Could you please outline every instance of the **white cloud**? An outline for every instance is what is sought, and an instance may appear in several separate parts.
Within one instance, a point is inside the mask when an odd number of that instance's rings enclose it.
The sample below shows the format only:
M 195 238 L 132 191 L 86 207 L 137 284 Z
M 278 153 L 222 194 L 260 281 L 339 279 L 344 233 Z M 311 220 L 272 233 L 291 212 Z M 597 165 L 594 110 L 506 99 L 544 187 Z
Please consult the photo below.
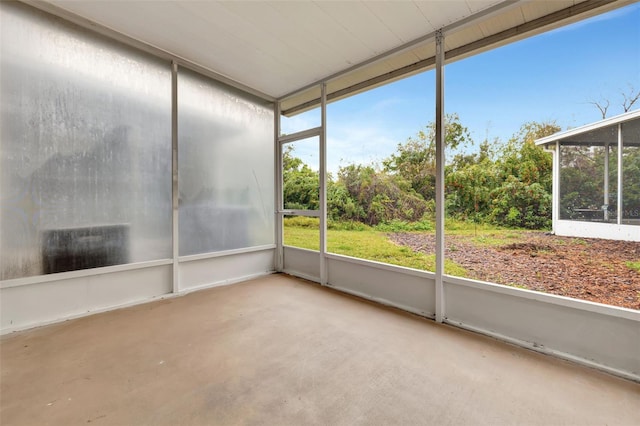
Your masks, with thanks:
M 291 117 L 282 117 L 281 122 L 281 134 L 290 134 L 320 126 L 320 118 L 318 110 L 313 110 Z
M 361 123 L 354 123 L 346 125 L 341 125 L 330 127 L 329 131 L 327 148 L 328 164 L 328 169 L 332 174 L 336 174 L 340 166 L 345 166 L 351 164 L 375 164 L 380 165 L 383 159 L 389 156 L 396 148 L 398 141 L 390 134 L 388 130 L 381 126 L 371 125 L 365 125 Z

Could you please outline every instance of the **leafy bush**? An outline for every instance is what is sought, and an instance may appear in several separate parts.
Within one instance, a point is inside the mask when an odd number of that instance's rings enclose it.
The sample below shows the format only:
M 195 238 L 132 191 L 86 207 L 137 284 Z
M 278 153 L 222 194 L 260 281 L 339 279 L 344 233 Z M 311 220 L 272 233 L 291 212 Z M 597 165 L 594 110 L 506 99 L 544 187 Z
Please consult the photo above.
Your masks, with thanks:
M 284 217 L 284 226 L 297 227 L 302 228 L 306 228 L 319 229 L 319 219 L 314 217 L 298 216 L 294 216 L 290 217 Z
M 428 205 L 422 197 L 406 185 L 404 181 L 382 170 L 376 170 L 372 166 L 354 165 L 339 168 L 338 181 L 333 184 L 331 203 L 328 208 L 331 213 L 331 218 L 335 220 L 358 220 L 370 225 L 375 225 L 393 220 L 416 221 L 420 219 L 427 210 Z
M 371 230 L 371 227 L 361 222 L 349 220 L 345 221 L 339 221 L 329 220 L 327 224 L 327 228 L 332 230 L 353 231 L 366 231 Z
M 460 124 L 457 115 L 449 115 L 447 119 L 447 148 L 457 152 L 445 169 L 445 206 L 448 217 L 477 224 L 490 223 L 501 226 L 536 229 L 545 229 L 551 226 L 551 156 L 540 147 L 535 145 L 534 140 L 558 131 L 559 127 L 552 123 L 526 123 L 517 134 L 505 144 L 483 142 L 478 153 L 469 154 L 464 149 L 471 141 L 468 130 Z M 360 229 L 357 223 L 391 231 L 433 230 L 432 220 L 424 219 L 432 217 L 435 210 L 434 192 L 435 188 L 435 149 L 433 123 L 424 131 L 420 131 L 417 136 L 398 146 L 397 152 L 383 161 L 384 169 L 379 169 L 369 165 L 351 164 L 340 168 L 335 179 L 329 175 L 327 189 L 327 215 L 330 222 L 327 226 L 343 229 Z M 284 193 L 285 209 L 319 209 L 319 175 L 293 154 L 292 149 L 287 149 L 283 155 Z M 572 194 L 566 194 L 561 206 L 566 210 L 585 201 L 572 198 Z
M 493 202 L 490 217 L 494 223 L 500 224 L 511 227 L 518 227 L 532 229 L 544 229 L 550 227 L 551 223 L 551 194 L 544 189 L 539 183 L 533 183 L 528 185 L 518 179 L 514 176 L 509 176 L 504 184 L 500 187 L 492 191 Z
M 313 170 L 299 158 L 294 156 L 292 147 L 288 147 L 284 152 L 283 157 L 283 195 L 284 207 L 287 209 L 304 209 L 317 210 L 319 207 L 319 176 L 318 172 Z
M 414 222 L 410 222 L 394 219 L 388 222 L 380 223 L 374 227 L 375 229 L 380 231 L 387 232 L 404 232 L 427 231 L 433 231 L 434 227 L 433 223 L 427 220 L 416 221 Z

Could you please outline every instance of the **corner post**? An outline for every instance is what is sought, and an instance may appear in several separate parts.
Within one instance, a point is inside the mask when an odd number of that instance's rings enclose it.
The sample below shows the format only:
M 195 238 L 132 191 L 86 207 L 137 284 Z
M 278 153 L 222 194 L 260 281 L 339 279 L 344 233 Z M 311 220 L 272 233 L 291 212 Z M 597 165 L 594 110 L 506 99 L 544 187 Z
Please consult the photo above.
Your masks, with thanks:
M 178 152 L 178 66 L 176 62 L 172 60 L 171 69 L 171 103 L 172 107 L 171 114 L 171 120 L 172 124 L 171 128 L 172 152 L 172 258 L 173 262 L 172 267 L 172 289 L 173 293 L 180 293 L 179 256 L 179 193 Z
M 284 239 L 283 230 L 283 217 L 282 213 L 283 207 L 283 193 L 282 189 L 283 183 L 282 172 L 282 145 L 279 140 L 280 136 L 281 120 L 281 106 L 279 100 L 274 103 L 274 175 L 275 205 L 274 218 L 275 224 L 274 228 L 276 248 L 275 253 L 274 265 L 277 272 L 282 272 L 284 267 L 283 244 Z

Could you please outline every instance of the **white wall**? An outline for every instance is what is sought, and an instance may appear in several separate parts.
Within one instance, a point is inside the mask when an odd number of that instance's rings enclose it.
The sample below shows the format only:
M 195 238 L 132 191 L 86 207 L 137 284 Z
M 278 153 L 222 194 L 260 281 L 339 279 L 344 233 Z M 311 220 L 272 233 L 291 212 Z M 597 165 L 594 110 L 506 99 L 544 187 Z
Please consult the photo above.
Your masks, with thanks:
M 200 289 L 229 284 L 272 273 L 274 269 L 274 246 L 267 246 L 218 254 L 210 257 L 186 258 L 180 261 L 178 271 L 179 291 L 173 294 L 173 274 L 171 261 L 151 262 L 147 264 L 126 265 L 71 272 L 21 279 L 3 281 L 0 286 L 0 334 L 21 330 L 127 306 L 143 303 L 166 297 L 172 297 Z
M 640 312 L 632 310 L 492 284 L 452 277 L 447 277 L 445 281 L 445 314 L 447 323 L 483 333 L 542 352 L 549 353 L 603 369 L 636 380 L 640 380 Z
M 110 267 L 93 270 L 88 274 L 86 270 L 58 274 L 48 277 L 49 281 L 29 283 L 17 280 L 3 281 L 0 290 L 0 322 L 2 334 L 41 325 L 52 323 L 129 305 L 148 301 L 171 292 L 171 278 L 172 274 L 170 264 L 121 270 L 117 267 Z
M 640 226 L 592 222 L 563 220 L 557 220 L 554 224 L 554 234 L 561 236 L 565 236 L 587 238 L 596 238 L 640 242 Z
M 223 253 L 204 258 L 196 256 L 190 258 L 181 258 L 179 266 L 179 292 L 185 292 L 220 285 L 229 284 L 268 274 L 274 271 L 274 258 L 275 248 L 271 246 L 260 248 L 254 248 L 247 251 Z
M 339 255 L 328 255 L 328 286 L 387 305 L 396 307 L 423 316 L 431 318 L 435 317 L 435 281 L 433 273 L 381 263 L 361 260 Z
M 19 2 L 0 2 L 2 65 L 0 120 L 3 124 L 0 146 L 0 332 L 5 333 L 213 286 L 244 280 L 274 271 L 274 164 L 270 161 L 273 152 L 274 104 L 89 30 L 77 26 Z
M 444 313 L 445 323 L 484 334 L 537 351 L 554 355 L 640 382 L 640 312 L 633 310 L 450 276 L 444 276 Z M 430 318 L 435 316 L 435 279 L 432 273 L 337 255 L 327 254 L 328 286 L 335 289 Z M 305 277 L 319 282 L 319 252 L 286 247 L 284 252 L 289 254 L 287 272 L 306 271 Z
M 284 246 L 283 251 L 283 270 L 285 273 L 316 282 L 320 282 L 320 261 L 319 252 L 310 250 L 287 246 Z

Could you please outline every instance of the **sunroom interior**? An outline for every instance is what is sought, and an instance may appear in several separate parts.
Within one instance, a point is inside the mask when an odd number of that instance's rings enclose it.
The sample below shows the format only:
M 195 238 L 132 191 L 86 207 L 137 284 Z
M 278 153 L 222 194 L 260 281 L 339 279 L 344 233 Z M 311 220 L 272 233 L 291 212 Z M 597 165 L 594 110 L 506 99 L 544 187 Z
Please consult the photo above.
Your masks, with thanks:
M 380 310 L 381 319 L 404 311 L 445 329 L 463 330 L 470 345 L 480 335 L 526 349 L 584 366 L 621 378 L 624 421 L 634 422 L 640 375 L 640 312 L 444 274 L 444 77 L 447 63 L 628 5 L 633 1 L 594 1 L 318 2 L 81 2 L 58 0 L 0 3 L 1 32 L 0 281 L 2 348 L 2 410 L 13 415 L 21 405 L 7 396 L 29 393 L 28 389 L 12 394 L 14 384 L 31 376 L 19 376 L 20 359 L 46 330 L 64 334 L 61 328 L 82 317 L 101 334 L 99 314 L 125 315 L 132 323 L 109 320 L 132 333 L 130 342 L 148 342 L 137 313 L 163 300 L 174 304 L 211 302 L 203 312 L 187 306 L 167 316 L 167 329 L 197 322 L 185 320 L 191 313 L 205 324 L 213 317 L 224 330 L 228 306 L 238 306 L 259 296 L 266 305 L 252 311 L 257 320 L 271 321 L 278 309 L 300 313 L 289 297 L 299 291 L 322 300 L 324 310 L 314 311 L 312 302 L 299 301 L 323 323 L 343 314 L 331 311 L 355 300 Z M 436 215 L 436 271 L 429 272 L 329 253 L 326 244 L 326 104 L 426 70 L 435 70 L 437 166 Z M 282 205 L 282 154 L 287 144 L 311 140 L 318 147 L 319 210 L 295 210 Z M 364 411 L 337 410 L 347 417 L 303 417 L 312 407 L 298 404 L 294 411 L 299 417 L 280 417 L 287 410 L 265 410 L 264 417 L 241 406 L 233 417 L 218 417 L 218 423 L 274 422 L 283 424 L 367 422 Z M 319 218 L 318 251 L 287 246 L 283 240 L 284 216 L 310 216 Z M 283 135 L 280 120 L 315 108 L 321 110 L 318 126 Z M 373 336 L 372 345 L 405 345 L 389 336 L 407 325 L 382 326 L 372 319 L 385 338 Z M 481 417 L 485 405 L 457 420 L 505 421 L 508 417 Z M 181 422 L 158 412 L 156 419 L 134 417 L 142 422 Z M 240 324 L 234 339 L 252 339 L 257 337 Z M 279 335 L 275 326 L 257 325 L 255 330 Z M 192 423 L 211 423 L 214 419 L 193 415 Z M 256 346 L 239 345 L 240 350 L 262 354 Z M 340 347 L 326 347 L 313 340 L 321 351 L 341 351 Z M 420 423 L 420 418 L 396 417 L 404 422 Z M 356 317 L 344 314 L 345 328 Z M 452 350 L 465 351 L 463 343 L 454 343 Z M 218 301 L 209 291 L 229 296 Z M 266 392 L 275 399 L 281 388 Z M 172 403 L 187 403 L 182 394 Z M 436 338 L 420 350 L 439 344 Z M 299 327 L 312 327 L 307 317 Z M 149 329 L 160 333 L 162 322 Z M 44 339 L 55 345 L 56 334 Z M 360 339 L 357 333 L 339 339 Z M 403 395 L 412 401 L 410 386 Z M 275 339 L 283 347 L 292 342 Z M 215 362 L 234 363 L 223 357 Z

